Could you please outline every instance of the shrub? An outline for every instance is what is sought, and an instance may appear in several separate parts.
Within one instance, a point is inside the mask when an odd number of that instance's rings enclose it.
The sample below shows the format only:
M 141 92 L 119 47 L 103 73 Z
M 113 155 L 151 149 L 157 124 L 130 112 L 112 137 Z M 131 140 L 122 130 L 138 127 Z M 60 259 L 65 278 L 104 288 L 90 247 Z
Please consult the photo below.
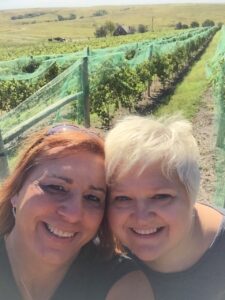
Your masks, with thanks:
M 191 21 L 190 27 L 193 28 L 199 27 L 199 23 L 197 21 L 193 21 L 192 23 Z
M 210 27 L 215 26 L 215 22 L 213 20 L 207 19 L 202 23 L 203 28 L 204 27 Z

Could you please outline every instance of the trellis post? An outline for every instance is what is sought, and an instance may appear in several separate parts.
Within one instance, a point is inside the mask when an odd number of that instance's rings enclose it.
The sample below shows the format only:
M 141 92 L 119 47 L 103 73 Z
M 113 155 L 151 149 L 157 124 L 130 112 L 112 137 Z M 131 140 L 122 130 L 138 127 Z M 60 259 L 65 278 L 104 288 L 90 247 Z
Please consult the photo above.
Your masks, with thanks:
M 88 48 L 86 57 L 83 57 L 82 70 L 82 78 L 83 96 L 83 103 L 84 121 L 84 126 L 86 127 L 90 127 L 90 112 L 89 93 L 89 85 L 88 66 L 88 60 L 89 48 Z
M 2 181 L 8 176 L 9 172 L 8 162 L 6 153 L 4 147 L 4 143 L 2 139 L 1 130 L 0 131 L 0 181 Z

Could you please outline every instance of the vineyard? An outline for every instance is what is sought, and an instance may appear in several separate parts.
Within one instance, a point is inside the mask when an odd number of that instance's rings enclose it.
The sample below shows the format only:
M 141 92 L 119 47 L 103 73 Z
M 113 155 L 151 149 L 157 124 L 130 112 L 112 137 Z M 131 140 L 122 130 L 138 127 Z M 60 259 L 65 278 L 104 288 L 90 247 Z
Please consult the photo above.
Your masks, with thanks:
M 11 60 L 23 56 L 46 55 L 54 54 L 71 53 L 83 50 L 88 44 L 90 48 L 95 49 L 111 47 L 118 46 L 124 44 L 133 42 L 137 42 L 145 40 L 152 40 L 156 39 L 175 35 L 178 33 L 174 30 L 166 30 L 159 32 L 148 32 L 140 34 L 121 36 L 116 37 L 110 36 L 111 37 L 97 39 L 95 38 L 91 38 L 68 43 L 55 43 L 43 42 L 39 44 L 22 45 L 12 46 L 11 45 L 5 46 L 0 45 L 0 60 L 2 61 Z
M 213 59 L 211 62 L 211 65 L 208 71 L 209 71 L 211 80 L 212 80 L 214 92 L 215 106 L 215 118 L 216 122 L 215 126 L 217 139 L 216 142 L 216 172 L 217 180 L 216 195 L 215 197 L 217 206 L 224 206 L 225 203 L 224 200 L 225 189 L 224 184 L 224 178 L 225 172 L 224 174 L 225 156 L 225 146 L 224 142 L 225 136 L 225 129 L 224 131 L 225 125 L 225 27 L 223 26 L 219 43 L 218 44 L 217 50 Z
M 117 47 L 103 47 L 107 44 L 90 47 L 71 53 L 67 50 L 64 54 L 50 54 L 43 51 L 41 55 L 33 55 L 0 62 L 0 109 L 2 113 L 0 120 L 0 126 L 4 143 L 8 145 L 16 138 L 39 122 L 47 119 L 49 123 L 65 120 L 75 120 L 79 123 L 84 123 L 88 126 L 97 123 L 103 128 L 109 128 L 115 116 L 119 110 L 124 109 L 135 113 L 144 99 L 149 101 L 157 89 L 161 91 L 168 89 L 200 56 L 219 28 L 215 27 L 198 28 L 182 31 L 157 38 L 146 39 L 141 41 L 132 39 L 132 43 L 128 42 L 124 37 L 117 41 Z M 156 101 L 151 103 L 149 112 L 152 112 L 160 104 Z
M 136 43 L 123 44 L 117 47 L 93 50 L 89 48 L 84 51 L 79 51 L 71 54 L 34 56 L 0 63 L 0 102 L 2 111 L 10 111 L 1 117 L 0 122 L 3 138 L 13 128 L 39 113 L 47 106 L 54 105 L 62 99 L 80 94 L 84 95 L 83 88 L 85 84 L 83 79 L 88 69 L 88 90 L 90 101 L 90 111 L 97 114 L 103 126 L 110 126 L 110 121 L 118 108 L 123 107 L 132 110 L 141 98 L 142 94 L 147 88 L 150 94 L 152 81 L 156 78 L 164 86 L 192 62 L 198 54 L 209 42 L 217 28 L 198 28 L 170 37 Z M 72 105 L 76 117 L 82 121 L 84 98 Z M 86 70 L 84 70 L 84 58 L 86 58 Z

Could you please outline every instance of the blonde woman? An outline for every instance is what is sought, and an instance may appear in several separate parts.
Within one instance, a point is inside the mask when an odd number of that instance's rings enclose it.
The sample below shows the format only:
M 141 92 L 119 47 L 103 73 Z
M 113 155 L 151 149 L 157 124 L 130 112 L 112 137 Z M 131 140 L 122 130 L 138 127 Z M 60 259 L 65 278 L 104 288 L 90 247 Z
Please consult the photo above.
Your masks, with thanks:
M 109 201 L 108 215 L 111 228 L 116 238 L 136 261 L 148 277 L 153 289 L 155 299 L 164 300 L 220 300 L 225 299 L 225 221 L 223 213 L 212 207 L 196 202 L 200 180 L 200 176 L 198 164 L 198 149 L 197 144 L 193 136 L 190 122 L 182 118 L 175 116 L 162 118 L 131 116 L 125 118 L 110 131 L 106 139 L 106 174 L 109 187 Z

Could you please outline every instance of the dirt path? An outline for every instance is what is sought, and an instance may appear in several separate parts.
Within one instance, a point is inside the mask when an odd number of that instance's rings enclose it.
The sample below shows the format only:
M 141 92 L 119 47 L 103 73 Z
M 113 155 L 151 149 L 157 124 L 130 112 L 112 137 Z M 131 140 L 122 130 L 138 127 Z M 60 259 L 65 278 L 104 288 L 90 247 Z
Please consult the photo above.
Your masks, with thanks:
M 201 181 L 201 186 L 198 199 L 199 201 L 212 204 L 215 187 L 216 180 L 215 171 L 215 143 L 214 120 L 213 99 L 212 92 L 211 88 L 204 93 L 200 107 L 199 111 L 192 121 L 193 123 L 193 131 L 198 143 L 200 152 L 200 159 Z

